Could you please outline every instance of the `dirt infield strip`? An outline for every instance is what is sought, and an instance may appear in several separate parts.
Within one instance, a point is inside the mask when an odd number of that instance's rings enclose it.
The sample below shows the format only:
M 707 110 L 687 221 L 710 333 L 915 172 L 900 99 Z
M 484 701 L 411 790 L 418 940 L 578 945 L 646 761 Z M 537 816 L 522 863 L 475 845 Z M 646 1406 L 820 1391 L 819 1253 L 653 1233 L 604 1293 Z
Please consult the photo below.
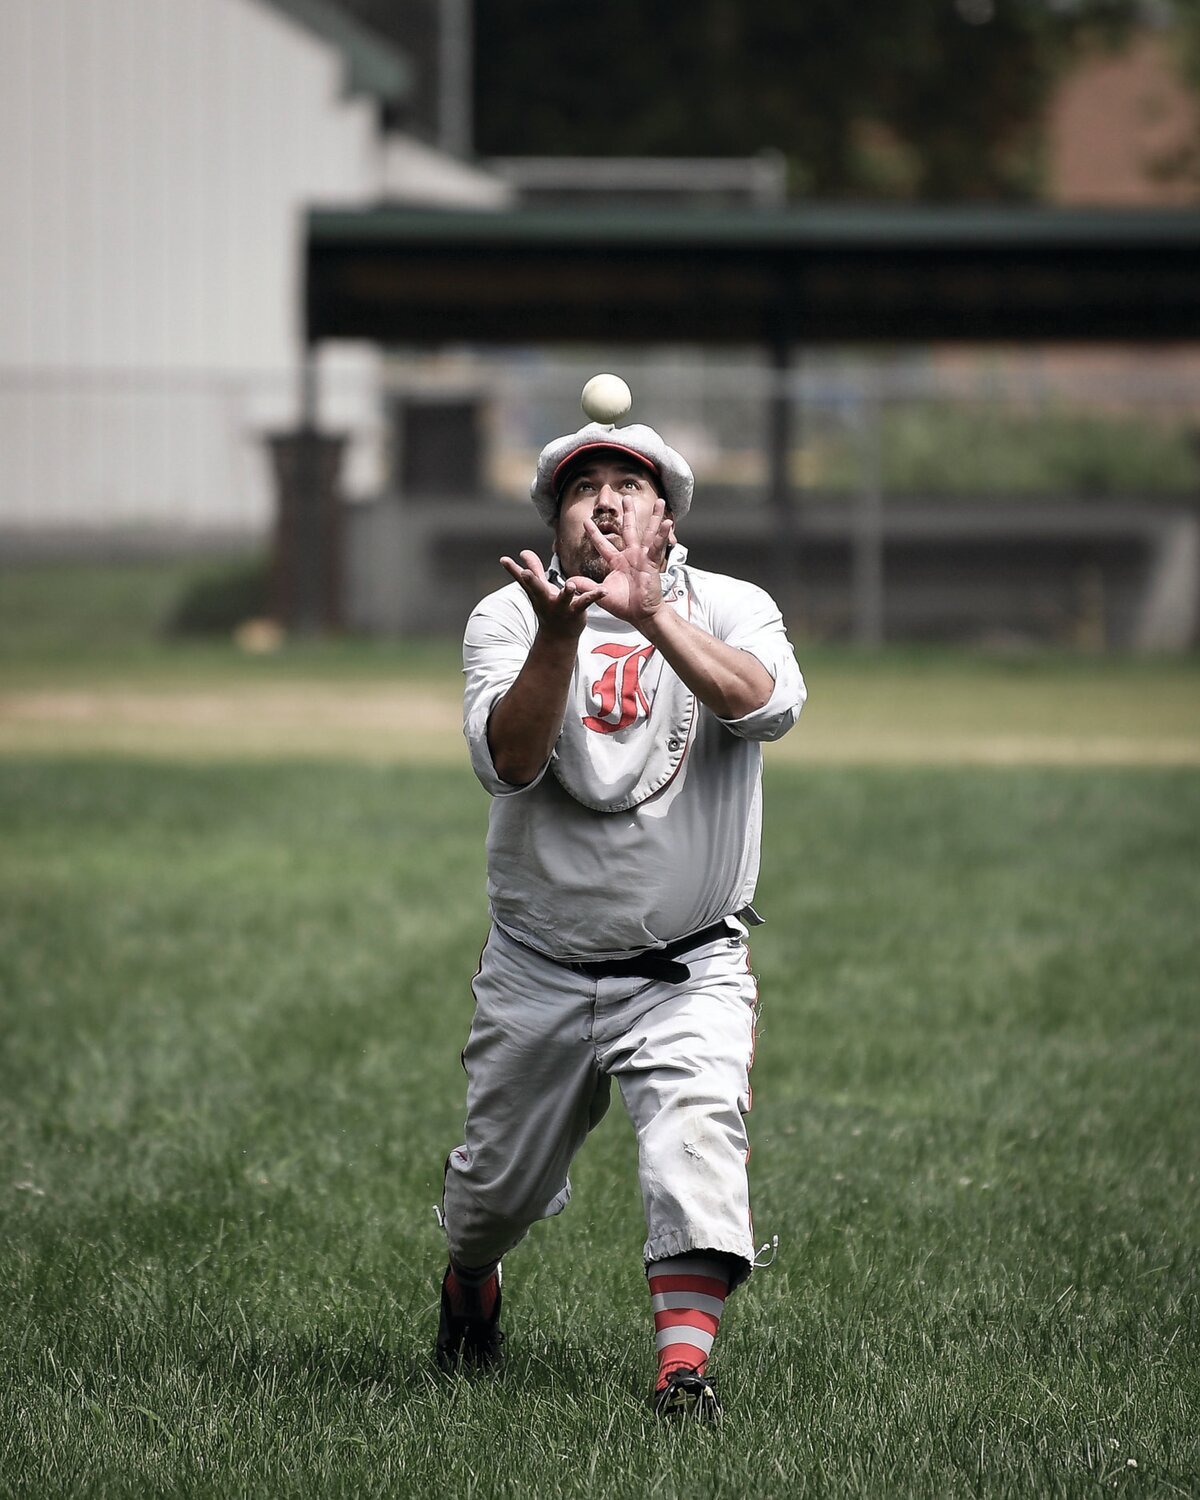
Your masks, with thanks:
M 0 755 L 112 754 L 207 760 L 275 758 L 346 758 L 378 763 L 461 763 L 466 766 L 457 689 L 422 686 L 307 684 L 294 682 L 193 689 L 64 688 L 0 693 Z M 1200 766 L 1200 739 L 1175 724 L 1158 729 L 1142 720 L 1130 722 L 1128 734 L 1087 721 L 1048 723 L 1044 729 L 1036 721 L 956 724 L 922 721 L 919 706 L 903 716 L 885 710 L 872 722 L 830 706 L 826 712 L 807 712 L 800 730 L 767 752 L 785 762 L 855 765 L 912 764 L 1114 766 Z

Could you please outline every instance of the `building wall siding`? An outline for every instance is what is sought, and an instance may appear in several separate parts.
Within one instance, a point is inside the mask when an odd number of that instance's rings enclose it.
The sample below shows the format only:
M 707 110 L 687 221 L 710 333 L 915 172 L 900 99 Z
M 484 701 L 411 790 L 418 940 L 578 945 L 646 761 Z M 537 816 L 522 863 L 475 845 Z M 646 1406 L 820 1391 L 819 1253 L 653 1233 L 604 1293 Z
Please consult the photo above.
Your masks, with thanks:
M 341 98 L 341 57 L 261 0 L 3 0 L 0 20 L 0 343 L 0 522 L 37 524 L 115 519 L 261 525 L 269 506 L 268 476 L 255 442 L 258 429 L 294 419 L 300 330 L 299 215 L 309 202 L 358 202 L 376 190 L 378 150 L 370 105 Z M 367 365 L 351 360 L 360 391 Z

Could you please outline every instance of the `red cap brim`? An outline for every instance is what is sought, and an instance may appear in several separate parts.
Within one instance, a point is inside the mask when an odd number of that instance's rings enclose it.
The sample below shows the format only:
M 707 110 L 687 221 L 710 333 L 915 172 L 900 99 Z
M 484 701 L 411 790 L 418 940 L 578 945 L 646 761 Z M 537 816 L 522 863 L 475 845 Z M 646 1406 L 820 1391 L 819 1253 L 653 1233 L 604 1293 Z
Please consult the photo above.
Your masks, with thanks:
M 602 441 L 585 444 L 574 450 L 563 459 L 555 469 L 552 478 L 552 483 L 556 497 L 560 488 L 560 475 L 583 454 L 592 451 L 610 451 L 627 455 L 636 461 L 640 467 L 646 470 L 661 482 L 661 474 L 657 467 L 639 453 L 632 449 L 615 442 Z

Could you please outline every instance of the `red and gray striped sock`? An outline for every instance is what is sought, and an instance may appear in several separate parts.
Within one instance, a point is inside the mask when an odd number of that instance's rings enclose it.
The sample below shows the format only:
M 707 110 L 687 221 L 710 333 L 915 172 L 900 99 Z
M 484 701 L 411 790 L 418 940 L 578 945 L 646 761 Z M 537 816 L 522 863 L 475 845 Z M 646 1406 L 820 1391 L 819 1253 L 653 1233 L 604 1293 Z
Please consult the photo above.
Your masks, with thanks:
M 728 1270 L 722 1261 L 701 1255 L 688 1255 L 650 1263 L 647 1273 L 655 1321 L 658 1368 L 655 1390 L 664 1389 L 673 1371 L 681 1367 L 691 1368 L 702 1374 L 713 1345 L 729 1288 Z
M 478 1268 L 457 1267 L 451 1262 L 444 1283 L 452 1311 L 459 1317 L 469 1316 L 473 1313 L 489 1321 L 494 1315 L 500 1286 L 499 1260 Z

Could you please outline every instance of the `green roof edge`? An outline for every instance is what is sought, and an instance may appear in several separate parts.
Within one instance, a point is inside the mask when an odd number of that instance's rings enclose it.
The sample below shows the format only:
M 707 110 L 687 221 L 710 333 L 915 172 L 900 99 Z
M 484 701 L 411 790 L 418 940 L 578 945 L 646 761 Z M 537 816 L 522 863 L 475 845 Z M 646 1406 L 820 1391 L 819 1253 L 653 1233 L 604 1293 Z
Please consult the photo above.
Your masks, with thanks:
M 346 94 L 361 94 L 389 104 L 403 104 L 411 97 L 415 80 L 414 68 L 408 56 L 344 12 L 321 0 L 261 0 L 265 3 L 335 46 L 342 53 Z
M 1062 238 L 1100 244 L 1116 239 L 1127 243 L 1158 239 L 1187 243 L 1200 243 L 1200 210 L 1192 207 L 1153 209 L 954 205 L 857 206 L 823 203 L 717 213 L 692 209 L 613 209 L 609 207 L 520 207 L 508 210 L 414 209 L 389 205 L 355 209 L 310 207 L 306 215 L 310 238 L 387 240 L 396 236 L 413 241 L 447 235 L 458 241 L 482 240 L 527 243 L 546 239 L 586 240 L 604 225 L 620 226 L 633 242 L 670 244 L 699 237 L 715 243 L 816 244 L 833 239 L 889 240 L 899 244 L 939 240 L 967 245 L 995 239 L 1018 245 Z

